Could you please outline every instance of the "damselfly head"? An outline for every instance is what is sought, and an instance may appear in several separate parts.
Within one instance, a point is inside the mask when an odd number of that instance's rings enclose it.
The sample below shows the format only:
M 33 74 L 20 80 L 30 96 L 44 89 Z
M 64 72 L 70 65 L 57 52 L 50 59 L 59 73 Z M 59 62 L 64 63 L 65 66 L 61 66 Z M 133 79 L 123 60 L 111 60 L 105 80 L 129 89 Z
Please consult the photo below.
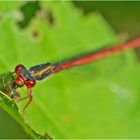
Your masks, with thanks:
M 17 76 L 16 81 L 17 85 L 22 86 L 22 85 L 26 85 L 27 88 L 33 88 L 35 86 L 36 82 L 35 78 L 32 76 L 31 72 L 26 69 L 23 65 L 19 64 L 20 65 L 17 65 L 15 69 L 15 73 L 17 73 Z

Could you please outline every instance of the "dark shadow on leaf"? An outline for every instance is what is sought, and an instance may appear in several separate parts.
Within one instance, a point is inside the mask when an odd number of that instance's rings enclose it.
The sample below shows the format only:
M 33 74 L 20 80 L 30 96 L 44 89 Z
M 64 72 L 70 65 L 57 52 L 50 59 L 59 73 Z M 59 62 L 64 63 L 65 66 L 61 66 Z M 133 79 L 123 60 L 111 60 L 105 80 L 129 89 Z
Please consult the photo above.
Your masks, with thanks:
M 30 23 L 35 16 L 36 16 L 37 12 L 41 10 L 41 8 L 39 2 L 40 1 L 29 1 L 31 2 L 27 2 L 23 5 L 22 6 L 20 9 L 20 10 L 23 15 L 23 19 L 22 20 L 17 22 L 18 26 L 22 29 L 26 28 Z

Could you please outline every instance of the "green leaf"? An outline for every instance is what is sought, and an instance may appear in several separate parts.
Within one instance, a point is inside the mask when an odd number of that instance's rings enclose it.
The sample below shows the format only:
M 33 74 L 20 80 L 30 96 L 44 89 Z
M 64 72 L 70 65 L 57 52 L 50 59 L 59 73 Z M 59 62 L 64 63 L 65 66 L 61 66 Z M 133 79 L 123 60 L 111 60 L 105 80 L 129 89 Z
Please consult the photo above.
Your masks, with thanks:
M 51 137 L 60 138 L 135 138 L 139 137 L 139 114 L 136 109 L 139 105 L 139 81 L 138 77 L 139 73 L 139 68 L 132 51 L 127 51 L 127 52 L 90 64 L 68 70 L 57 74 L 46 81 L 37 84 L 33 91 L 34 95 L 32 104 L 28 109 L 24 117 L 27 124 L 38 134 L 43 135 L 46 131 Z M 110 26 L 98 12 L 87 16 L 82 15 L 81 11 L 78 11 L 71 2 L 40 2 L 42 9 L 27 28 L 23 30 L 19 29 L 15 23 L 15 19 L 11 18 L 0 22 L 0 36 L 1 40 L 0 45 L 0 50 L 1 54 L 0 59 L 1 73 L 9 70 L 13 71 L 15 66 L 20 63 L 24 64 L 28 68 L 34 65 L 46 62 L 57 62 L 74 56 L 118 43 L 122 41 L 115 33 Z M 23 114 L 19 113 L 18 109 L 22 110 L 26 102 L 18 103 L 18 107 L 16 105 L 14 110 L 11 105 L 16 103 L 0 93 L 0 95 L 6 97 L 7 101 L 2 101 L 3 102 L 2 106 L 8 106 L 7 100 L 11 102 L 10 107 L 13 113 L 11 114 L 17 121 Z M 24 88 L 20 92 L 23 96 L 27 94 Z M 50 22 L 49 11 L 53 19 L 53 23 Z M 19 121 L 18 122 L 26 126 L 25 122 Z M 10 108 L 2 107 L 9 112 Z
M 11 73 L 7 73 L 0 76 L 1 79 L 0 82 L 0 106 L 5 110 L 20 124 L 26 131 L 28 133 L 34 138 L 40 138 L 38 139 L 47 138 L 45 139 L 49 138 L 48 139 L 50 138 L 48 134 L 46 132 L 44 135 L 40 135 L 36 132 L 33 129 L 26 121 L 19 111 L 18 107 L 15 101 L 10 98 L 10 97 L 5 94 L 9 92 L 7 91 L 11 89 L 10 85 L 11 86 L 13 81 L 13 77 L 12 77 Z M 5 91 L 6 92 L 1 92 L 1 91 Z

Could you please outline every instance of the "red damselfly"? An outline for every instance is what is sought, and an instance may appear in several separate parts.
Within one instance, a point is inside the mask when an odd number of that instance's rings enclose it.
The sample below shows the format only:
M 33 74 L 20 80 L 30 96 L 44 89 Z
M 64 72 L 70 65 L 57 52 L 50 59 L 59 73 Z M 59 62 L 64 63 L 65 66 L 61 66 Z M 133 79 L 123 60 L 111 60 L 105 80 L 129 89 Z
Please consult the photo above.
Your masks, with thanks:
M 20 64 L 16 66 L 14 74 L 16 74 L 16 75 L 12 81 L 13 82 L 11 87 L 8 89 L 11 89 L 9 94 L 11 98 L 17 98 L 18 94 L 15 93 L 16 89 L 25 85 L 27 88 L 27 96 L 23 98 L 19 98 L 18 101 L 21 101 L 27 98 L 29 98 L 29 100 L 25 107 L 24 107 L 23 111 L 25 111 L 31 102 L 32 100 L 32 89 L 36 84 L 36 82 L 41 81 L 63 70 L 69 69 L 74 67 L 88 63 L 93 62 L 100 59 L 111 56 L 111 55 L 119 53 L 126 50 L 127 49 L 132 48 L 136 48 L 140 46 L 140 38 L 136 38 L 125 43 L 109 48 L 105 48 L 96 52 L 92 52 L 81 56 L 80 57 L 76 57 L 73 59 L 67 60 L 56 64 L 46 63 L 34 66 L 28 69 L 26 69 L 26 67 L 24 65 Z

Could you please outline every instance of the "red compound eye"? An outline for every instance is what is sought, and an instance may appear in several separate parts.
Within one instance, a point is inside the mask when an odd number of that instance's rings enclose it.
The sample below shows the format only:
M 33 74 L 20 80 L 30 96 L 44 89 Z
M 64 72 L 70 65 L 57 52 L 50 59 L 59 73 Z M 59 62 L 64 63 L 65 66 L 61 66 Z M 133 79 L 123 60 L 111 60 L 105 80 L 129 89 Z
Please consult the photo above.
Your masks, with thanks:
M 16 79 L 16 83 L 20 86 L 24 84 L 24 82 L 22 78 L 21 77 L 17 77 Z
M 28 88 L 32 88 L 36 85 L 36 81 L 34 80 L 27 80 L 25 83 Z
M 23 70 L 24 66 L 21 64 L 20 64 L 16 66 L 15 71 L 18 75 L 19 74 L 22 68 Z

